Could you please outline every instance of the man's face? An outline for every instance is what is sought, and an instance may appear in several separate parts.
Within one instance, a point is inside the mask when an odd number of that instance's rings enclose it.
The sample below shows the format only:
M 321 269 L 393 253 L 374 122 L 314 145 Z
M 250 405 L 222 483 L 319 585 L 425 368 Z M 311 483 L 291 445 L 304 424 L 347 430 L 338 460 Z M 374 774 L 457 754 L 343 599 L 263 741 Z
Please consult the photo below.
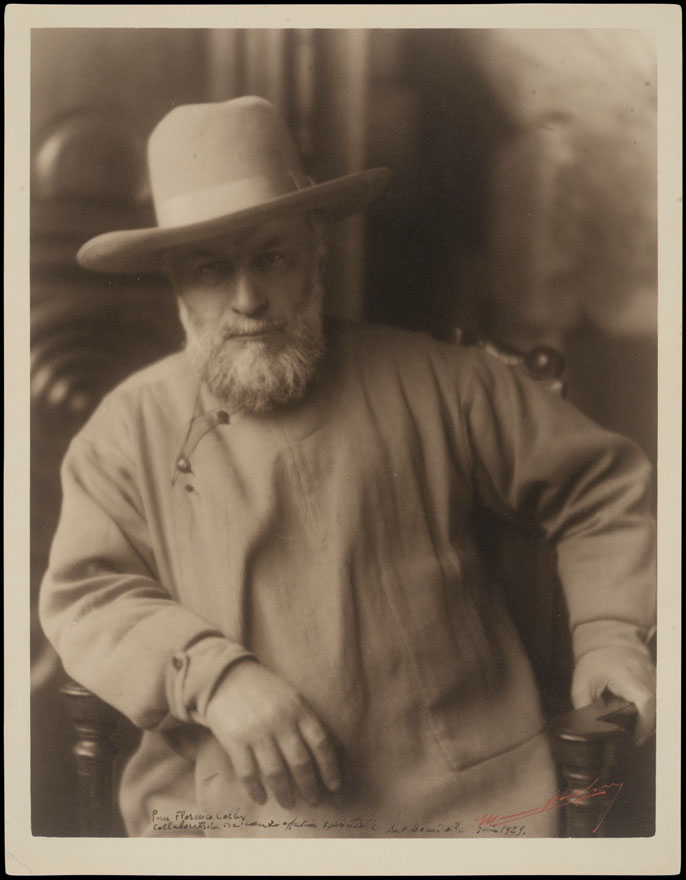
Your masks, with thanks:
M 194 365 L 214 395 L 233 411 L 239 409 L 260 412 L 301 399 L 323 353 L 320 266 L 323 246 L 315 226 L 304 218 L 271 220 L 260 228 L 176 249 L 168 254 L 168 267 L 179 298 L 180 316 L 186 332 L 188 353 Z

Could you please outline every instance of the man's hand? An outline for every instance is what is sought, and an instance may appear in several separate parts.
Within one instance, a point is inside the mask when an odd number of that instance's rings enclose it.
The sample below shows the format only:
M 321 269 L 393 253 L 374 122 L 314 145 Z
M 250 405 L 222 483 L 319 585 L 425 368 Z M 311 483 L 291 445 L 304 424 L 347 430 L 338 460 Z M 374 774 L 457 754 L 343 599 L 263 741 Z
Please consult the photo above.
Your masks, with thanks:
M 633 737 L 635 744 L 640 745 L 654 732 L 656 711 L 655 700 L 655 668 L 649 659 L 641 652 L 621 647 L 609 647 L 590 651 L 582 656 L 577 663 L 574 672 L 571 695 L 574 708 L 580 708 L 599 698 L 606 689 L 615 695 L 634 703 L 638 711 L 638 717 Z
M 283 808 L 293 808 L 296 799 L 295 784 L 306 801 L 313 806 L 319 801 L 322 783 L 331 791 L 337 790 L 341 782 L 339 766 L 332 739 L 312 711 L 292 686 L 253 660 L 245 660 L 230 668 L 209 701 L 205 715 L 207 723 L 231 760 L 235 773 L 250 798 L 258 804 L 264 804 L 267 798 L 265 786 L 272 792 Z

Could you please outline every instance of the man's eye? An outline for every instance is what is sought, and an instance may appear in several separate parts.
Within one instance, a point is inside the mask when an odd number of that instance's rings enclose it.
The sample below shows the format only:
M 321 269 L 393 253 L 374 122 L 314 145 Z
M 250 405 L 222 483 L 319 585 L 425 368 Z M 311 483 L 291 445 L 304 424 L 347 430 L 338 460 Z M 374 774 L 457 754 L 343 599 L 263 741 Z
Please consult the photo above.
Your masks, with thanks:
M 288 259 L 288 254 L 286 251 L 275 250 L 271 251 L 266 251 L 257 255 L 254 259 L 254 264 L 255 268 L 261 271 L 265 271 L 286 266 Z
M 219 283 L 226 278 L 229 272 L 229 268 L 225 262 L 218 261 L 199 264 L 191 270 L 191 277 L 194 282 L 202 286 L 210 286 Z

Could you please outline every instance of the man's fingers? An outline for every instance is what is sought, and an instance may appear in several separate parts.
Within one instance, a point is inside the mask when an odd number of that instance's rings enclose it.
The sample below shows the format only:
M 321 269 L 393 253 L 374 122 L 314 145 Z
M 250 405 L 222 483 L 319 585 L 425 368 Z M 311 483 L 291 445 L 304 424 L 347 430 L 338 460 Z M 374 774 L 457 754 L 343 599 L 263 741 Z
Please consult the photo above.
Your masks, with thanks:
M 593 690 L 589 681 L 585 679 L 580 681 L 575 679 L 573 682 L 571 692 L 572 704 L 575 709 L 579 709 L 584 707 L 593 702 L 598 696 Z
M 287 809 L 292 808 L 296 802 L 289 772 L 285 762 L 276 744 L 271 740 L 265 740 L 254 747 L 254 754 L 260 769 L 262 778 L 281 806 Z
M 313 757 L 298 731 L 294 731 L 293 733 L 280 739 L 279 744 L 292 776 L 299 790 L 307 802 L 313 806 L 319 802 L 321 791 L 319 778 Z
M 608 648 L 588 652 L 577 661 L 572 684 L 572 700 L 576 709 L 596 700 L 606 690 L 619 697 L 633 703 L 638 712 L 633 737 L 635 743 L 640 744 L 654 732 L 656 708 L 655 703 L 655 669 L 646 650 L 627 650 Z
M 340 788 L 341 780 L 338 759 L 331 738 L 318 719 L 291 685 L 257 663 L 245 663 L 236 665 L 225 677 L 208 704 L 206 714 L 209 726 L 232 760 L 238 777 L 251 798 L 260 804 L 265 802 L 267 788 L 283 808 L 293 808 L 298 792 L 311 806 L 318 802 L 322 793 L 322 784 L 332 792 Z M 227 715 L 226 706 L 231 706 L 231 712 Z
M 323 783 L 332 792 L 338 790 L 341 784 L 341 777 L 339 763 L 331 738 L 316 717 L 310 714 L 300 720 L 300 730 L 316 762 Z
M 259 777 L 259 773 L 255 759 L 248 748 L 235 745 L 228 753 L 236 776 L 250 798 L 256 803 L 261 805 L 267 801 L 267 795 Z
M 639 745 L 643 743 L 645 739 L 652 735 L 655 729 L 656 709 L 655 695 L 652 690 L 639 681 L 632 677 L 624 677 L 617 675 L 608 684 L 608 689 L 615 695 L 631 702 L 636 706 L 638 715 L 633 735 L 634 742 Z

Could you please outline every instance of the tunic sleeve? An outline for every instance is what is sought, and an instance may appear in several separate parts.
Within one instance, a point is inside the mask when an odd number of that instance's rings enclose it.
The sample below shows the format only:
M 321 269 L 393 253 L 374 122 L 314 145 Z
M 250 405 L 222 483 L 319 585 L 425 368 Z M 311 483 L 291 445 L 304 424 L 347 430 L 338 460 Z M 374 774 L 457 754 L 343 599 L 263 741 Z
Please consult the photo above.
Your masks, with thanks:
M 39 610 L 42 626 L 59 655 L 68 674 L 130 718 L 137 726 L 162 729 L 196 719 L 219 678 L 234 661 L 252 655 L 242 646 L 227 639 L 211 623 L 173 599 L 158 579 L 151 542 L 133 467 L 119 451 L 80 435 L 73 441 L 62 466 L 63 504 L 50 556 L 49 567 L 42 584 Z
M 490 355 L 477 351 L 470 353 L 471 366 L 461 384 L 462 413 L 478 496 L 487 506 L 514 511 L 526 519 L 536 521 L 556 547 L 559 574 L 567 602 L 576 659 L 591 650 L 602 647 L 631 647 L 649 656 L 645 644 L 655 622 L 655 525 L 650 510 L 652 472 L 648 461 L 633 442 L 596 425 L 573 406 L 520 371 L 506 366 Z

